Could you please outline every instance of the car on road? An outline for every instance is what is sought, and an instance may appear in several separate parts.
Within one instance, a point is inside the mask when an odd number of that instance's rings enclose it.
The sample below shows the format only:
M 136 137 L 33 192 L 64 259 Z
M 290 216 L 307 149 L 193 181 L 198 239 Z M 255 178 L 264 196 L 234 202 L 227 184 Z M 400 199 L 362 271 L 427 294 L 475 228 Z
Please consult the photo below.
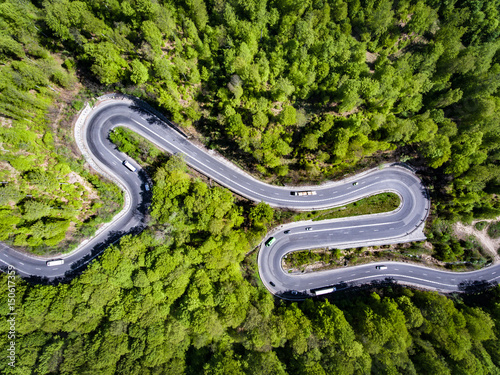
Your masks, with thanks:
M 275 287 L 275 284 L 271 281 L 270 280 L 270 285 L 274 287 Z
M 276 238 L 272 237 L 271 237 L 265 242 L 265 246 L 268 247 L 272 245 L 276 240 Z
M 305 230 L 307 231 L 311 231 L 312 229 L 312 227 L 306 227 Z
M 289 234 L 290 232 L 290 230 L 286 230 L 285 229 L 284 234 Z
M 387 268 L 387 266 L 379 265 L 381 266 L 377 266 L 374 268 L 381 270 L 386 270 Z
M 356 186 L 358 185 L 358 182 L 355 182 L 351 185 Z

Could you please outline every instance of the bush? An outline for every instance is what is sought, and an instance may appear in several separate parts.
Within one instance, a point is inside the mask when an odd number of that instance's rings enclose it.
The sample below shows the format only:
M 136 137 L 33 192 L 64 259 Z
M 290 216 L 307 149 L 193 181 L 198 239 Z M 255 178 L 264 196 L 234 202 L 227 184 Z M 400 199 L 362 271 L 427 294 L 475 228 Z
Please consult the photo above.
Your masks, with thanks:
M 481 231 L 483 230 L 487 227 L 488 223 L 484 221 L 480 221 L 475 224 L 475 229 L 479 230 L 477 231 Z
M 79 100 L 74 100 L 76 101 L 73 101 L 71 105 L 76 111 L 80 111 L 83 108 L 84 104 L 83 102 Z
M 489 226 L 488 231 L 488 235 L 492 238 L 499 238 L 500 236 L 500 222 L 492 222 Z

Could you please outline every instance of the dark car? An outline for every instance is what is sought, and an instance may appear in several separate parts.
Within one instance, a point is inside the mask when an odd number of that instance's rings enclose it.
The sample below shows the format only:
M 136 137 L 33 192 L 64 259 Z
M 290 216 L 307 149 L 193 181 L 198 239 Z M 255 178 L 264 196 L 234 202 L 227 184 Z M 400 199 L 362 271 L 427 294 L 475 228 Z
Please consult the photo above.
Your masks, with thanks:
M 306 227 L 305 230 L 307 231 L 311 231 L 312 229 L 312 227 Z
M 284 234 L 289 234 L 290 232 L 290 230 L 286 230 L 285 229 Z
M 274 287 L 275 287 L 275 285 L 271 280 L 270 285 Z
M 293 295 L 297 295 L 300 293 L 296 290 L 292 290 L 291 293 Z

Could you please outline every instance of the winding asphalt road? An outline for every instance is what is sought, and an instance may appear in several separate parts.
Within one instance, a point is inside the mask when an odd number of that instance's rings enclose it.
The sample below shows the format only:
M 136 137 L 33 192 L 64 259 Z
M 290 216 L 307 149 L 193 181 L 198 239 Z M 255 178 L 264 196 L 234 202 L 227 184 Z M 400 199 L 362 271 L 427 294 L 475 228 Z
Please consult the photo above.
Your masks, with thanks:
M 188 165 L 240 195 L 256 202 L 264 201 L 274 207 L 281 207 L 299 210 L 310 210 L 334 207 L 358 200 L 364 197 L 386 191 L 396 192 L 401 198 L 401 206 L 393 212 L 317 222 L 303 222 L 291 224 L 273 230 L 269 235 L 277 238 L 271 247 L 262 244 L 258 260 L 259 272 L 264 285 L 274 294 L 283 298 L 301 299 L 314 294 L 315 289 L 333 286 L 341 287 L 390 279 L 423 287 L 445 291 L 458 291 L 475 282 L 493 282 L 500 276 L 500 266 L 494 266 L 478 271 L 466 273 L 456 273 L 434 270 L 414 265 L 393 262 L 384 264 L 388 269 L 378 271 L 373 264 L 299 275 L 288 275 L 281 267 L 282 258 L 291 251 L 321 247 L 332 247 L 341 248 L 398 243 L 425 239 L 423 229 L 430 205 L 427 193 L 421 182 L 410 170 L 397 166 L 388 166 L 366 172 L 346 180 L 319 186 L 298 188 L 271 186 L 259 181 L 219 156 L 189 141 L 183 134 L 143 108 L 142 103 L 128 100 L 107 100 L 98 105 L 90 114 L 84 127 L 84 140 L 91 157 L 100 168 L 120 181 L 131 197 L 130 209 L 104 231 L 72 252 L 61 257 L 66 261 L 63 265 L 51 267 L 45 265 L 47 259 L 38 258 L 21 253 L 0 243 L 0 262 L 14 266 L 18 273 L 24 276 L 52 279 L 68 277 L 125 234 L 140 232 L 146 225 L 144 219 L 151 193 L 146 190 L 147 176 L 135 162 L 117 150 L 116 146 L 109 141 L 109 133 L 114 127 L 121 126 L 128 127 L 171 154 L 182 154 Z M 316 195 L 301 196 L 291 195 L 292 191 L 315 190 Z M 138 168 L 134 173 L 122 165 L 123 160 L 127 160 Z

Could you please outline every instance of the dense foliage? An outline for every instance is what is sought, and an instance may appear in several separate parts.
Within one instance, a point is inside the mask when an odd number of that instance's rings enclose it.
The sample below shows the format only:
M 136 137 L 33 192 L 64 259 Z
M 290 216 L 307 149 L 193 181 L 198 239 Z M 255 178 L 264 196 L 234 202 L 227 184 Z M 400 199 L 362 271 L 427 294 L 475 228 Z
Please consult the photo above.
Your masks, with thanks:
M 41 253 L 67 251 L 81 241 L 82 237 L 92 234 L 99 223 L 109 220 L 120 205 L 121 193 L 118 188 L 91 175 L 84 169 L 70 146 L 73 142 L 70 126 L 62 127 L 62 117 L 75 115 L 76 111 L 59 98 L 60 93 L 75 84 L 74 72 L 61 67 L 60 57 L 50 52 L 42 40 L 44 36 L 37 24 L 41 23 L 40 10 L 29 2 L 2 2 L 0 4 L 0 115 L 0 234 L 0 240 Z M 73 235 L 70 242 L 67 236 L 69 231 Z
M 155 177 L 153 214 L 155 224 L 138 236 L 127 236 L 111 247 L 80 276 L 65 284 L 54 286 L 31 285 L 18 280 L 16 290 L 16 369 L 9 367 L 6 360 L 0 363 L 2 374 L 184 374 L 388 374 L 458 374 L 499 373 L 500 363 L 499 331 L 496 322 L 500 320 L 499 288 L 493 289 L 488 295 L 466 303 L 457 298 L 453 301 L 437 294 L 397 288 L 337 296 L 333 301 L 309 300 L 300 304 L 277 301 L 260 285 L 253 262 L 241 262 L 256 232 L 272 218 L 263 204 L 248 211 L 236 205 L 231 194 L 219 187 L 209 187 L 201 181 L 189 179 L 180 160 L 173 159 L 157 172 Z M 7 347 L 7 293 L 0 294 L 0 347 Z M 2 274 L 1 283 L 6 286 L 6 275 Z
M 491 217 L 500 213 L 497 199 L 500 185 L 498 120 L 500 112 L 499 0 L 377 0 L 248 0 L 90 1 L 48 0 L 35 2 L 0 0 L 0 131 L 1 179 L 9 182 L 0 188 L 0 239 L 38 247 L 56 244 L 70 225 L 86 193 L 82 186 L 64 184 L 72 170 L 85 174 L 58 143 L 56 131 L 50 129 L 46 115 L 59 90 L 72 87 L 76 70 L 89 86 L 88 76 L 94 76 L 105 90 L 121 90 L 150 100 L 185 128 L 194 125 L 209 146 L 219 148 L 265 176 L 303 177 L 309 181 L 342 173 L 365 158 L 401 147 L 409 160 L 416 154 L 442 177 L 433 180 L 439 210 L 452 218 Z M 265 203 L 249 208 L 225 190 L 190 178 L 177 158 L 156 171 L 152 211 L 153 224 L 139 236 L 127 236 L 111 247 L 80 276 L 66 284 L 44 286 L 18 281 L 16 290 L 17 358 L 15 370 L 2 360 L 2 373 L 155 374 L 311 374 L 352 373 L 499 374 L 500 362 L 499 332 L 500 312 L 498 287 L 478 299 L 448 299 L 438 294 L 397 289 L 338 296 L 335 300 L 288 304 L 276 300 L 259 284 L 254 262 L 244 255 L 260 240 L 274 214 Z M 474 255 L 474 246 L 454 241 L 438 221 L 432 233 L 443 244 L 442 256 L 452 260 Z M 7 293 L 0 294 L 0 345 L 7 347 Z M 114 140 L 144 157 L 141 143 L 126 143 L 119 130 Z M 89 229 L 103 218 L 94 204 Z M 117 194 L 104 186 L 101 193 L 109 192 L 108 201 L 119 201 Z M 97 187 L 104 185 L 89 175 Z
M 499 192 L 498 142 L 499 99 L 497 89 L 500 83 L 498 1 L 372 0 L 345 0 L 268 1 L 264 0 L 194 1 L 84 1 L 48 0 L 43 3 L 45 33 L 55 39 L 46 41 L 52 48 L 68 51 L 80 67 L 88 67 L 102 84 L 147 98 L 169 112 L 173 120 L 187 127 L 194 121 L 208 143 L 229 152 L 263 174 L 293 177 L 301 174 L 308 180 L 336 175 L 365 157 L 401 146 L 411 159 L 414 149 L 438 175 L 447 174 L 447 179 L 437 178 L 434 183 L 442 212 L 468 219 L 473 215 L 487 217 L 500 214 L 498 203 L 491 194 Z

